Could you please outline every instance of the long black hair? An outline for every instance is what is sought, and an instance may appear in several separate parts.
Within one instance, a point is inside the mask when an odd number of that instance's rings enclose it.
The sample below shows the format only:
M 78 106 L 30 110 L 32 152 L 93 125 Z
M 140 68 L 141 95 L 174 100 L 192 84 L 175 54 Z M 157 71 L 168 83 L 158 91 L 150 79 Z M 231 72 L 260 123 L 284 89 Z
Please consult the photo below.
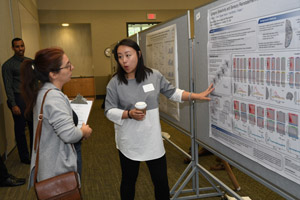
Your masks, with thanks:
M 148 68 L 144 65 L 143 57 L 142 56 L 140 48 L 136 42 L 130 39 L 123 39 L 115 46 L 113 51 L 115 59 L 118 65 L 117 71 L 116 74 L 120 83 L 128 84 L 128 81 L 125 75 L 126 75 L 126 73 L 119 63 L 118 55 L 117 51 L 119 46 L 127 46 L 132 48 L 135 50 L 138 57 L 138 61 L 135 74 L 136 82 L 139 83 L 140 83 L 145 80 L 150 73 L 153 73 L 152 69 Z

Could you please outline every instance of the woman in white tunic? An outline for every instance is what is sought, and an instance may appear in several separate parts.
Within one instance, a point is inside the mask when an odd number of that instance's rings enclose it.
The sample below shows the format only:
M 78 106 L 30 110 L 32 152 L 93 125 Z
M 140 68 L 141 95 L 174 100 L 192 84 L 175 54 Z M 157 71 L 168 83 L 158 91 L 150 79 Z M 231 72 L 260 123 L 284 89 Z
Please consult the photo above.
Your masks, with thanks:
M 115 129 L 116 145 L 119 151 L 120 160 L 122 172 L 122 178 L 120 190 L 122 200 L 133 200 L 135 193 L 135 185 L 138 174 L 140 161 L 145 161 L 149 169 L 154 186 L 155 192 L 155 198 L 162 200 L 170 198 L 167 171 L 165 152 L 161 134 L 161 128 L 159 114 L 159 93 L 163 94 L 168 98 L 174 101 L 179 102 L 190 100 L 211 100 L 207 97 L 213 90 L 212 84 L 208 89 L 201 93 L 192 93 L 177 89 L 158 71 L 153 69 L 148 68 L 144 65 L 141 51 L 137 43 L 129 39 L 124 39 L 115 46 L 114 51 L 114 55 L 118 65 L 117 73 L 113 77 L 107 86 L 107 90 L 105 106 L 105 115 L 114 123 Z M 146 102 L 147 106 L 146 113 L 134 108 L 135 103 L 140 101 Z

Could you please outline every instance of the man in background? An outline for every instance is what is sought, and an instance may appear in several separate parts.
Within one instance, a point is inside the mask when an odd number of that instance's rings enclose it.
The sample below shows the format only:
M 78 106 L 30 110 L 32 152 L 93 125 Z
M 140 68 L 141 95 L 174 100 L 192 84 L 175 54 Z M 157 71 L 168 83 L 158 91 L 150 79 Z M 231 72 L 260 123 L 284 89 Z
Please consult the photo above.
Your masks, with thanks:
M 33 128 L 33 124 L 32 119 L 26 120 L 24 116 L 25 104 L 23 99 L 20 93 L 20 82 L 21 84 L 20 75 L 20 70 L 21 64 L 24 59 L 30 59 L 24 56 L 25 50 L 25 46 L 23 40 L 20 38 L 14 38 L 12 41 L 12 50 L 14 51 L 14 55 L 3 64 L 2 68 L 2 72 L 3 80 L 7 97 L 7 104 L 11 111 L 13 116 L 14 121 L 14 125 L 15 137 L 18 151 L 21 162 L 25 164 L 30 164 L 30 155 L 27 147 L 27 143 L 25 133 L 26 122 L 27 122 L 30 134 L 30 147 L 32 150 Z

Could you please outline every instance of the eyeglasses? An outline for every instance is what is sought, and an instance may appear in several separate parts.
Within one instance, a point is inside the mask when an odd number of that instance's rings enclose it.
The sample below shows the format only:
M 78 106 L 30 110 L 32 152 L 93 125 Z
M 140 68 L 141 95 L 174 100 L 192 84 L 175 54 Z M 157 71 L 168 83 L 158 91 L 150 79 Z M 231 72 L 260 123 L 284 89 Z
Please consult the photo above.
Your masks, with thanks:
M 70 62 L 66 64 L 66 66 L 59 68 L 59 70 L 58 71 L 62 69 L 69 68 L 69 70 L 71 70 L 72 64 Z

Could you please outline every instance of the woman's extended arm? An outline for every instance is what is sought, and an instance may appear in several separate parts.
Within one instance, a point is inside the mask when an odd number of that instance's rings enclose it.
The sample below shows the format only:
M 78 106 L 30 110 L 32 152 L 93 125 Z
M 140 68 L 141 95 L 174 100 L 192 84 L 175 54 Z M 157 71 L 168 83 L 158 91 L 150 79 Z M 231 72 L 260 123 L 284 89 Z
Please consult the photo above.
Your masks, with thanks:
M 184 91 L 182 94 L 182 101 L 199 100 L 210 100 L 209 96 L 208 98 L 207 96 L 214 90 L 213 85 L 212 83 L 206 90 L 200 93 L 195 93 Z

